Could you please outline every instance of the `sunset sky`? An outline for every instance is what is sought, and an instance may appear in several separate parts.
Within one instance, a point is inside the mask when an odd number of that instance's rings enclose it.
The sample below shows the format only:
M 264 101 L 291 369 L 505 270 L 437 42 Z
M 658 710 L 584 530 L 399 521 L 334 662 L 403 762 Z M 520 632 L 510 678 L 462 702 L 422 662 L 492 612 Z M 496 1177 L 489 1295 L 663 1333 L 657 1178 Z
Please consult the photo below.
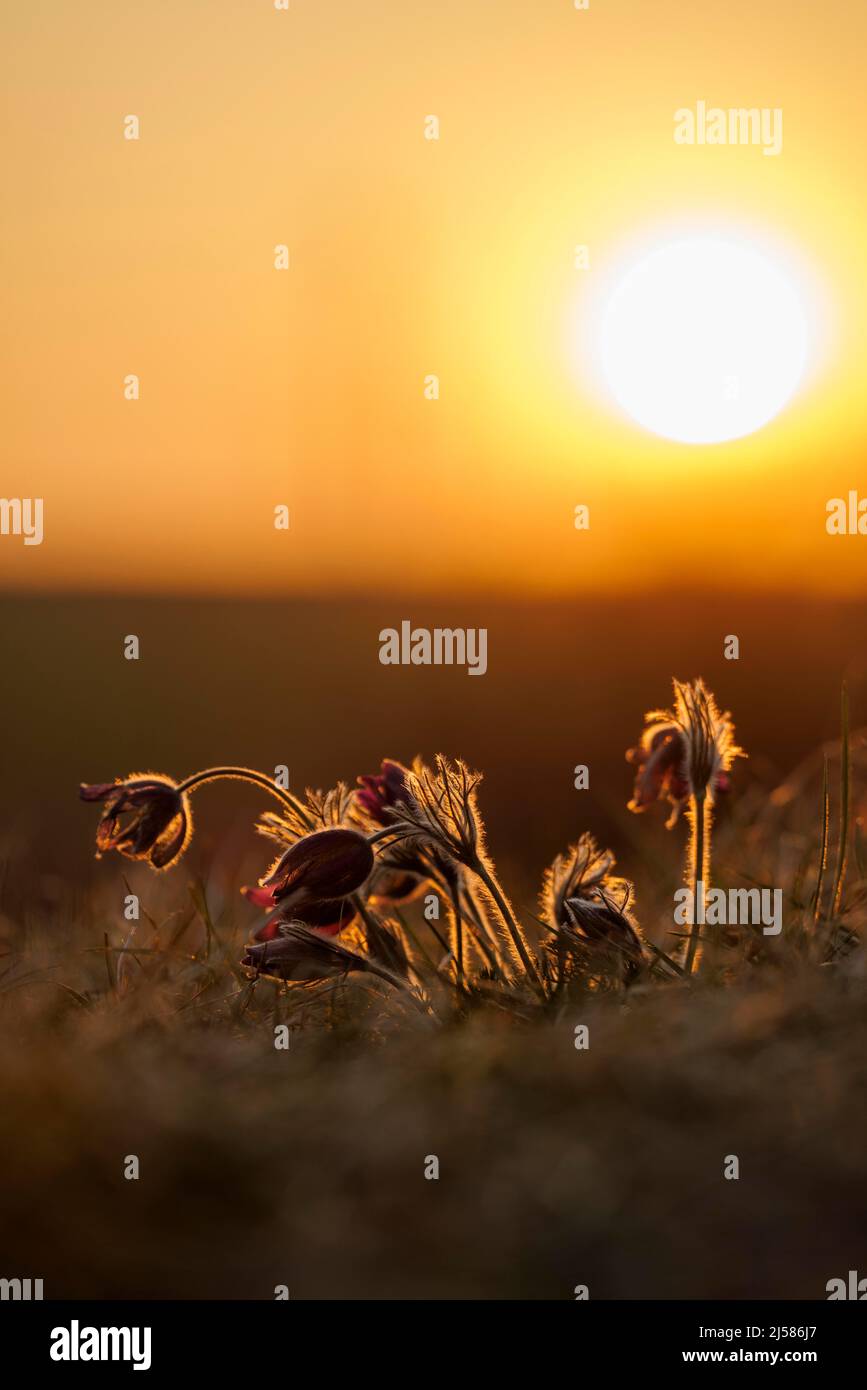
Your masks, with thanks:
M 861 593 L 867 590 L 867 537 L 826 535 L 826 500 L 867 488 L 867 317 L 864 63 L 867 9 L 848 0 L 735 0 L 698 6 L 682 0 L 593 0 L 585 13 L 566 0 L 292 0 L 288 14 L 264 0 L 151 0 L 146 4 L 29 2 L 3 10 L 5 186 L 2 496 L 45 498 L 45 541 L 38 548 L 0 537 L 0 581 L 9 588 L 258 594 L 382 591 L 620 592 L 666 584 Z M 594 301 L 620 266 L 669 237 L 696 230 L 747 238 L 790 275 L 811 306 L 811 366 L 799 392 L 774 420 L 747 438 L 705 446 L 676 444 L 646 432 L 611 402 L 581 348 Z M 713 106 L 783 108 L 784 147 L 776 158 L 758 148 L 675 145 L 673 112 L 702 100 Z M 126 374 L 140 375 L 141 399 L 124 400 Z M 290 531 L 274 530 L 273 508 L 289 505 Z M 123 139 L 124 116 L 140 117 L 140 140 Z M 590 506 L 590 531 L 574 530 L 577 503 Z M 272 268 L 278 243 L 289 245 L 290 270 Z M 440 377 L 440 400 L 424 399 L 426 375 Z M 589 246 L 590 269 L 575 269 L 575 245 Z M 439 117 L 440 140 L 424 139 L 425 117 Z

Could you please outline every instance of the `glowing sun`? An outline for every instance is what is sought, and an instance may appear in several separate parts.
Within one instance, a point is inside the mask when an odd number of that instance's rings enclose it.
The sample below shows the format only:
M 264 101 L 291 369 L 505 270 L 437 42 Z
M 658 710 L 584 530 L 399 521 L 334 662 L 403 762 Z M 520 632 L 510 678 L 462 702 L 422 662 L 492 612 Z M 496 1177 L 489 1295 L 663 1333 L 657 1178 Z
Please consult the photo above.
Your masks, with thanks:
M 782 269 L 750 245 L 709 236 L 698 236 L 666 243 L 631 265 L 613 290 L 602 314 L 599 338 L 601 364 L 610 390 L 623 409 L 645 428 L 666 438 L 690 444 L 711 444 L 753 433 L 772 419 L 792 396 L 803 374 L 807 358 L 808 332 L 805 310 L 795 286 Z

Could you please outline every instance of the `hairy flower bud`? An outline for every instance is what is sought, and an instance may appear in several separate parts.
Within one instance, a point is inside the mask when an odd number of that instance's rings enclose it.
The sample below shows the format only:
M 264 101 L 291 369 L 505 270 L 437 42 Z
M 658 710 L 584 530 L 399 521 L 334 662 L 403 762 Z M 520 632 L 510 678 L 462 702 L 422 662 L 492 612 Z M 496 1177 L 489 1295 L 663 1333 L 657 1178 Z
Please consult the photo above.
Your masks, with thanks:
M 305 909 L 346 897 L 360 888 L 374 867 L 373 849 L 363 834 L 348 828 L 335 828 L 315 832 L 299 840 L 287 850 L 261 882 L 261 887 L 270 891 L 273 902 L 303 919 Z

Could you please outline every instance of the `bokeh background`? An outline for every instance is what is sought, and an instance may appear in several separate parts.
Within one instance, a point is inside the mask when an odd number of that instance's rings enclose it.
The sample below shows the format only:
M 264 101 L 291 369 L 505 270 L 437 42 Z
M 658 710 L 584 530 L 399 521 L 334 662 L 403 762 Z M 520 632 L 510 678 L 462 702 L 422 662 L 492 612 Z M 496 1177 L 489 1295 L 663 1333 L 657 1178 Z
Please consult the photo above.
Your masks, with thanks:
M 78 780 L 144 768 L 180 772 L 215 759 L 288 764 L 294 781 L 318 785 L 418 751 L 459 753 L 485 770 L 487 810 L 502 853 L 513 850 L 519 824 L 531 876 L 550 845 L 583 824 L 615 836 L 629 785 L 622 759 L 645 708 L 666 702 L 669 678 L 704 674 L 733 713 L 756 770 L 766 758 L 781 774 L 836 728 L 840 680 L 849 679 L 858 722 L 867 578 L 863 538 L 826 535 L 825 502 L 858 487 L 864 450 L 865 190 L 856 170 L 867 133 L 859 67 L 867 16 L 849 3 L 686 6 L 675 1 L 528 5 L 512 0 L 410 5 L 294 2 L 288 13 L 240 0 L 112 6 L 91 0 L 68 10 L 37 0 L 3 13 L 4 107 L 11 135 L 0 155 L 11 213 L 1 250 L 7 320 L 2 351 L 3 495 L 45 498 L 44 544 L 0 540 L 7 780 L 19 832 L 48 816 L 76 854 L 87 837 L 67 799 Z M 582 337 L 596 294 L 625 254 L 685 226 L 751 235 L 790 272 L 817 312 L 811 368 L 802 390 L 776 420 L 749 438 L 700 449 L 653 438 L 608 405 Z M 488 627 L 489 674 L 379 667 L 378 631 L 408 618 L 419 625 Z M 783 108 L 784 152 L 674 145 L 672 112 L 697 102 Z M 569 770 L 580 761 L 592 765 L 591 792 L 574 793 Z M 724 636 L 742 638 L 740 662 L 722 662 Z M 141 660 L 121 659 L 125 634 L 140 635 Z M 576 504 L 590 506 L 590 531 L 573 529 Z M 140 376 L 141 399 L 124 400 L 126 374 Z M 289 246 L 290 270 L 273 269 L 274 246 Z M 274 506 L 290 508 L 290 530 L 274 530 Z M 122 138 L 127 114 L 141 120 L 139 141 Z M 575 245 L 589 246 L 590 270 L 575 270 Z M 440 400 L 424 398 L 427 374 L 439 375 Z M 440 140 L 423 139 L 427 116 L 440 118 Z
M 656 854 L 675 861 L 683 834 L 664 830 L 664 811 L 637 817 L 626 811 L 633 777 L 624 752 L 638 740 L 645 710 L 669 702 L 671 673 L 685 679 L 700 671 L 733 715 L 749 760 L 735 765 L 736 799 L 754 787 L 770 791 L 822 743 L 840 735 L 840 679 L 847 679 L 854 724 L 867 708 L 867 609 L 858 601 L 659 593 L 641 597 L 520 603 L 494 598 L 435 603 L 394 599 L 248 600 L 15 596 L 0 603 L 4 651 L 3 697 L 8 735 L 3 748 L 6 850 L 73 879 L 120 883 L 120 861 L 92 862 L 96 814 L 77 801 L 78 784 L 149 770 L 181 777 L 207 766 L 241 763 L 270 773 L 285 764 L 293 788 L 324 787 L 376 770 L 383 756 L 404 760 L 445 750 L 484 772 L 480 800 L 495 855 L 532 911 L 542 868 L 585 828 L 616 849 L 624 871 L 637 878 Z M 378 632 L 409 613 L 419 625 L 488 626 L 489 667 L 482 678 L 458 668 L 384 667 L 378 662 Z M 269 798 L 235 783 L 203 790 L 195 798 L 197 836 L 181 869 L 207 870 L 215 856 L 249 849 L 260 872 L 270 859 L 270 848 L 252 835 L 252 820 Z M 141 638 L 140 660 L 122 659 L 123 636 L 133 631 Z M 740 660 L 725 660 L 722 641 L 729 632 L 740 636 Z M 574 789 L 574 767 L 589 767 L 589 790 Z M 821 791 L 814 789 L 817 824 Z
M 154 0 L 146 6 L 38 1 L 3 12 L 5 142 L 1 169 L 10 211 L 4 245 L 4 495 L 46 497 L 46 540 L 39 549 L 0 545 L 0 578 L 12 588 L 296 595 L 369 591 L 541 594 L 636 592 L 661 584 L 844 594 L 865 588 L 863 546 L 825 535 L 825 501 L 858 486 L 857 461 L 864 451 L 865 187 L 860 179 L 867 120 L 860 94 L 867 14 L 848 0 L 687 5 L 678 0 L 601 0 L 579 13 L 568 0 L 411 3 L 295 0 L 286 14 L 265 0 Z M 609 408 L 581 351 L 583 321 L 598 287 L 627 254 L 687 226 L 751 237 L 788 271 L 818 312 L 811 372 L 803 390 L 776 422 L 743 441 L 698 450 L 655 439 Z M 783 108 L 784 153 L 768 159 L 758 147 L 675 146 L 673 112 L 701 99 L 709 105 Z M 291 532 L 274 532 L 273 507 L 290 506 Z M 573 509 L 591 506 L 591 531 L 575 533 Z M 140 375 L 141 399 L 124 400 L 126 374 Z M 289 246 L 290 270 L 273 269 L 275 245 Z M 127 114 L 140 117 L 140 140 L 122 138 Z M 426 375 L 440 376 L 440 400 L 424 398 Z M 439 116 L 440 140 L 424 140 L 426 116 Z M 577 244 L 589 246 L 590 271 L 575 270 Z

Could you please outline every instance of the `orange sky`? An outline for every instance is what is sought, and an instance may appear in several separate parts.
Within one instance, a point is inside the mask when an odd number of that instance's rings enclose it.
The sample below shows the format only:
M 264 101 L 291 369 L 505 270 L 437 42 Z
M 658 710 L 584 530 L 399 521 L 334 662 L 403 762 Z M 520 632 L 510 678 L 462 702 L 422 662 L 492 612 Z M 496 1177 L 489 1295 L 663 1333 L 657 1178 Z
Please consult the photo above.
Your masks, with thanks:
M 293 0 L 287 15 L 265 0 L 151 0 L 145 5 L 31 1 L 4 9 L 5 196 L 2 496 L 43 496 L 46 538 L 39 548 L 0 536 L 0 582 L 9 587 L 260 592 L 501 589 L 525 592 L 626 589 L 670 582 L 863 592 L 867 585 L 867 537 L 828 537 L 824 503 L 866 483 L 865 438 L 867 188 L 864 182 L 866 9 L 849 1 L 594 0 L 583 14 L 568 0 Z M 576 323 L 618 257 L 686 224 L 752 234 L 791 263 L 822 307 L 824 334 L 817 369 L 789 407 L 756 435 L 704 448 L 673 444 L 646 433 L 608 403 L 576 351 Z M 784 109 L 784 153 L 768 159 L 756 148 L 683 148 L 672 141 L 673 111 L 697 102 Z M 591 506 L 590 532 L 573 530 L 575 504 Z M 273 246 L 289 244 L 290 271 L 273 270 Z M 274 531 L 275 504 L 289 504 L 290 532 Z M 126 374 L 140 375 L 141 400 L 123 400 Z M 140 116 L 141 140 L 123 140 L 123 118 Z M 591 270 L 574 269 L 575 244 L 590 246 Z M 424 399 L 425 374 L 440 376 L 441 399 Z M 427 114 L 441 119 L 439 142 L 422 138 Z

